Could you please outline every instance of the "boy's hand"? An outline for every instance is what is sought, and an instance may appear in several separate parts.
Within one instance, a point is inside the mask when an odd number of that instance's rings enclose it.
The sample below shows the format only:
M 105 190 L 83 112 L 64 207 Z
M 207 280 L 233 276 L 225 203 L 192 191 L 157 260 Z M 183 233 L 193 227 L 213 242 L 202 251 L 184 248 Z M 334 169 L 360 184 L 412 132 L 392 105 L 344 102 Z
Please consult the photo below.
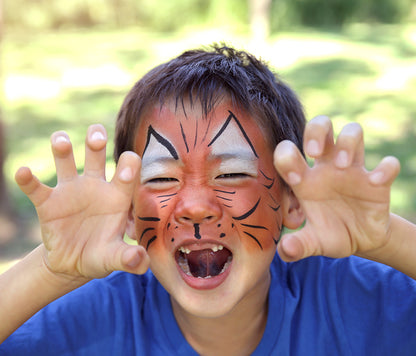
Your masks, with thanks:
M 322 255 L 335 258 L 345 257 L 354 254 L 374 256 L 388 243 L 390 235 L 390 214 L 389 210 L 390 188 L 400 169 L 399 161 L 393 157 L 385 157 L 373 171 L 367 171 L 364 166 L 364 146 L 362 129 L 358 124 L 352 123 L 345 126 L 334 144 L 332 123 L 327 117 L 320 116 L 310 121 L 305 129 L 304 142 L 305 153 L 314 159 L 314 167 L 309 167 L 299 151 L 292 142 L 284 141 L 277 146 L 274 156 L 276 169 L 293 190 L 306 216 L 305 226 L 300 230 L 283 236 L 278 247 L 279 254 L 285 261 L 294 261 L 313 255 Z
M 55 188 L 46 187 L 32 174 L 29 168 L 21 167 L 16 174 L 16 180 L 21 189 L 35 205 L 40 223 L 43 241 L 43 261 L 51 272 L 68 277 L 86 279 L 103 277 L 115 270 L 122 270 L 134 273 L 143 273 L 147 270 L 149 259 L 145 250 L 140 246 L 132 246 L 124 243 L 123 238 L 135 182 L 139 173 L 140 158 L 134 152 L 126 152 L 121 156 L 111 183 L 105 180 L 105 170 L 107 133 L 102 125 L 91 125 L 88 130 L 86 141 L 85 166 L 83 175 L 78 175 L 74 161 L 72 147 L 66 132 L 55 132 L 51 138 L 58 182 Z

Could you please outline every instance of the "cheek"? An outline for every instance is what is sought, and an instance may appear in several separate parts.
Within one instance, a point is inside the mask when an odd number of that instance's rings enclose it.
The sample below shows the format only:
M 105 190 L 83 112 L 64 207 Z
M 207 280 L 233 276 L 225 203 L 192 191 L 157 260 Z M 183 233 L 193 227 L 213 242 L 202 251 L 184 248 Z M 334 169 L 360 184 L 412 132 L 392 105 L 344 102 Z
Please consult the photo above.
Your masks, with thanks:
M 239 192 L 235 199 L 238 209 L 233 209 L 233 219 L 239 230 L 242 244 L 246 246 L 246 250 L 252 253 L 263 252 L 270 250 L 275 250 L 282 230 L 282 218 L 280 208 L 280 195 L 278 187 L 272 187 L 257 183 Z
M 164 246 L 163 237 L 163 232 L 168 224 L 169 210 L 169 202 L 170 198 L 162 194 L 156 194 L 148 192 L 145 188 L 139 187 L 136 192 L 134 200 L 135 224 L 136 234 L 138 243 L 143 246 L 149 251 L 149 247 L 151 246 L 150 250 L 162 248 Z

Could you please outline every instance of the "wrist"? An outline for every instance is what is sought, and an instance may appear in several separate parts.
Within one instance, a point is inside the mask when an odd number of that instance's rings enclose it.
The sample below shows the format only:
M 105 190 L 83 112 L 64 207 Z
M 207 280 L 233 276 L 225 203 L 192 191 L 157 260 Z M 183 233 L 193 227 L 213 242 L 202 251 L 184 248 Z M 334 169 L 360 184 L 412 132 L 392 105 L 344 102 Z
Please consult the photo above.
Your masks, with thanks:
M 76 276 L 60 272 L 57 272 L 51 269 L 46 259 L 47 250 L 43 244 L 40 244 L 33 252 L 38 260 L 39 274 L 39 278 L 46 284 L 50 286 L 50 288 L 58 290 L 63 292 L 62 295 L 70 291 L 80 287 L 91 280 L 91 279 L 81 276 Z
M 392 256 L 396 253 L 396 249 L 400 243 L 398 241 L 394 241 L 393 234 L 392 234 L 394 222 L 396 215 L 389 213 L 389 221 L 387 225 L 385 230 L 384 237 L 380 238 L 381 241 L 384 241 L 384 243 L 377 247 L 373 249 L 356 253 L 357 256 L 383 263 L 387 263 L 386 261 L 390 260 Z

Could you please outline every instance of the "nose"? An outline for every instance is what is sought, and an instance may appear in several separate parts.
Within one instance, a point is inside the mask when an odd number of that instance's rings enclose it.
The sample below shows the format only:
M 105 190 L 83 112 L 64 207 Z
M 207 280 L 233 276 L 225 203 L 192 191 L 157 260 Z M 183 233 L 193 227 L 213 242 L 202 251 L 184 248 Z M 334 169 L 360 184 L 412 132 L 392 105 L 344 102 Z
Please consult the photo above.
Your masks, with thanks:
M 175 218 L 178 223 L 186 225 L 191 225 L 215 222 L 221 218 L 222 211 L 213 191 L 208 188 L 197 187 L 193 187 L 181 191 L 175 210 Z

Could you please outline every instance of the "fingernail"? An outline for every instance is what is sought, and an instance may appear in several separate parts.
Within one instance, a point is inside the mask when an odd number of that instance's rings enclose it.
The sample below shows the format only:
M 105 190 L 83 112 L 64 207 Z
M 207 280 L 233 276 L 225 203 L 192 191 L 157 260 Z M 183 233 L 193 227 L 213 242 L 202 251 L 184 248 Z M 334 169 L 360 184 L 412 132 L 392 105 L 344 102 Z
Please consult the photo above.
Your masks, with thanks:
M 306 150 L 308 155 L 312 156 L 316 156 L 320 154 L 321 153 L 320 150 L 318 142 L 315 140 L 311 140 L 307 143 Z
M 105 137 L 102 132 L 98 131 L 94 132 L 91 136 L 91 140 L 95 141 L 96 140 L 105 140 Z
M 296 185 L 300 183 L 301 182 L 301 178 L 300 175 L 294 172 L 289 172 L 288 175 L 288 183 L 291 185 Z
M 128 182 L 128 181 L 132 180 L 133 176 L 133 173 L 131 168 L 130 167 L 126 167 L 120 172 L 119 177 L 120 180 Z
M 55 143 L 65 142 L 69 142 L 69 139 L 65 136 L 59 135 L 61 136 L 57 136 L 55 139 Z
M 348 167 L 349 163 L 348 153 L 344 150 L 341 150 L 337 155 L 335 162 L 335 165 L 339 168 L 344 168 Z

